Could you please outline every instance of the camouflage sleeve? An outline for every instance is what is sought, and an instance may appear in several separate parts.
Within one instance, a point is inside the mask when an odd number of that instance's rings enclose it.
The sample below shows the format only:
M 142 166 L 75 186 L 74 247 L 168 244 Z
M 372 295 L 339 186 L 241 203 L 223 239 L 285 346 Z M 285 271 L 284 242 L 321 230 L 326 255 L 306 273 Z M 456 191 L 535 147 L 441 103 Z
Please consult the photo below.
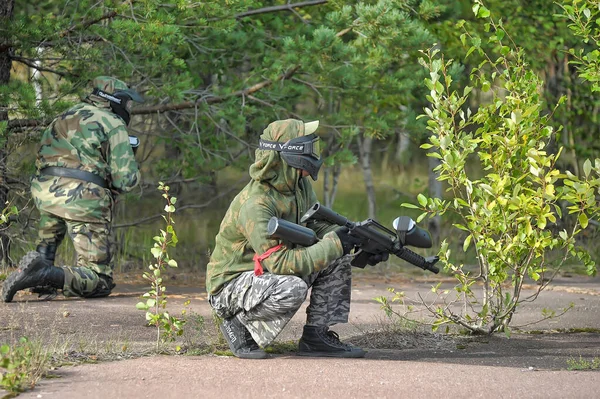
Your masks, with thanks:
M 319 242 L 309 247 L 289 248 L 285 246 L 261 262 L 264 268 L 275 274 L 305 276 L 325 268 L 333 261 L 343 255 L 342 245 L 335 232 L 327 235 Z M 269 249 L 280 244 L 279 240 L 267 238 L 267 228 L 268 222 L 272 216 L 277 216 L 274 209 L 259 200 L 250 199 L 241 207 L 238 223 L 248 241 L 249 246 L 258 254 L 263 254 Z
M 328 233 L 336 230 L 339 226 L 322 221 L 316 221 L 312 220 L 306 223 L 306 227 L 312 229 L 316 233 L 319 238 L 322 238 Z M 317 202 L 317 198 L 316 194 L 310 185 L 309 190 L 309 201 L 310 207 Z
M 107 161 L 110 170 L 111 188 L 120 193 L 131 191 L 139 182 L 140 176 L 139 169 L 129 142 L 129 136 L 125 126 L 121 125 L 111 130 L 108 135 L 109 145 L 108 157 Z

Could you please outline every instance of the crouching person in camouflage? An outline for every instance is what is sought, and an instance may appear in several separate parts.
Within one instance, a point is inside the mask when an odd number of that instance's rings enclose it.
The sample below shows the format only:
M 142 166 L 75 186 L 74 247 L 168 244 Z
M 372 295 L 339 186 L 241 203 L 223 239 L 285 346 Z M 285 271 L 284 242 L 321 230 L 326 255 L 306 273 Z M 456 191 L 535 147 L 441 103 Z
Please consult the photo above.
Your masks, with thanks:
M 366 353 L 360 348 L 341 342 L 337 333 L 328 329 L 334 324 L 348 322 L 351 288 L 351 259 L 347 255 L 356 245 L 346 229 L 320 222 L 309 222 L 308 226 L 322 239 L 311 247 L 298 247 L 266 237 L 269 219 L 274 216 L 296 223 L 317 199 L 307 176 L 315 180 L 322 163 L 318 149 L 318 136 L 312 133 L 318 128 L 318 121 L 306 123 L 291 119 L 271 123 L 263 132 L 255 158 L 249 172 L 252 179 L 232 202 L 221 224 L 207 270 L 206 284 L 210 303 L 217 315 L 222 318 L 221 330 L 235 357 L 258 359 L 267 357 L 263 348 L 273 342 L 304 302 L 309 288 L 312 287 L 306 322 L 299 343 L 299 356 L 363 357 Z
M 136 137 L 128 135 L 127 127 L 129 123 L 132 101 L 142 102 L 141 96 L 121 81 L 110 77 L 98 77 L 92 81 L 93 91 L 80 104 L 76 105 L 54 119 L 43 134 L 36 162 L 37 171 L 31 182 L 32 196 L 40 213 L 39 242 L 35 251 L 31 251 L 22 258 L 16 270 L 3 283 L 2 298 L 4 302 L 11 302 L 17 291 L 33 287 L 33 292 L 46 293 L 62 289 L 64 296 L 107 297 L 115 286 L 112 279 L 113 265 L 112 213 L 114 201 L 114 195 L 132 190 L 137 184 L 140 176 L 134 154 L 138 141 Z M 77 256 L 77 265 L 56 267 L 54 263 L 56 250 L 67 233 L 72 240 Z

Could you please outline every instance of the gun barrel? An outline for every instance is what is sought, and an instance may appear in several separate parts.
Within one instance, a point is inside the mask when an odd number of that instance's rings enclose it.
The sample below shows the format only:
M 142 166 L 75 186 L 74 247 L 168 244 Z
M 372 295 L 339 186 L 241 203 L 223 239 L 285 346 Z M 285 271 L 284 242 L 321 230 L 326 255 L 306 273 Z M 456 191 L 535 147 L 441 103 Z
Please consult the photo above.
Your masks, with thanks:
M 395 255 L 404 260 L 424 270 L 428 270 L 436 274 L 439 273 L 439 268 L 433 265 L 438 261 L 438 257 L 432 257 L 427 259 L 405 247 L 403 247 L 394 253 Z
M 332 224 L 336 224 L 340 226 L 345 226 L 351 229 L 354 225 L 354 223 L 350 222 L 347 218 L 337 213 L 331 209 L 326 207 L 322 205 L 318 201 L 301 217 L 301 222 L 304 223 L 311 219 L 323 221 L 326 221 Z
M 269 221 L 267 227 L 267 234 L 269 238 L 278 238 L 303 246 L 311 246 L 319 241 L 314 231 L 303 226 L 273 216 Z

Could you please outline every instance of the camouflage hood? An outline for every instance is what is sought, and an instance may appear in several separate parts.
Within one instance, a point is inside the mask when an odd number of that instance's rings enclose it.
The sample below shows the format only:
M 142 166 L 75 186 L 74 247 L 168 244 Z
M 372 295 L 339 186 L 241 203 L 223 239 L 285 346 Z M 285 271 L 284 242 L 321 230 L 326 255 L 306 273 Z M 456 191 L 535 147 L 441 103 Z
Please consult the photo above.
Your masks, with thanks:
M 274 187 L 278 191 L 282 193 L 294 192 L 299 179 L 300 172 L 296 169 L 286 164 L 281 157 L 279 152 L 271 150 L 265 150 L 257 149 L 255 153 L 255 162 L 250 166 L 249 173 L 252 179 L 258 182 L 267 183 Z M 303 121 L 292 119 L 271 122 L 260 137 L 261 139 L 271 141 L 276 141 L 284 143 L 294 138 L 299 137 L 305 134 Z
M 116 91 L 122 90 L 125 91 L 129 90 L 128 85 L 124 82 L 120 80 L 113 77 L 105 76 L 99 76 L 92 80 L 92 89 L 98 89 L 103 91 L 109 94 L 113 94 Z M 82 100 L 93 105 L 99 108 L 110 108 L 110 104 L 108 100 L 101 97 L 93 94 L 89 94 Z

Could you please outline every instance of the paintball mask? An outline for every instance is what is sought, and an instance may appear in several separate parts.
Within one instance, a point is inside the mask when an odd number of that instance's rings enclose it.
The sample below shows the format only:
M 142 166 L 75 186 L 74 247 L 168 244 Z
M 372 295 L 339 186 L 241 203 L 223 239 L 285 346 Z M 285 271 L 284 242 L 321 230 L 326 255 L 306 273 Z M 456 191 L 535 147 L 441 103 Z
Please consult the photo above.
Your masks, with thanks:
M 124 120 L 125 124 L 129 126 L 130 119 L 130 115 L 133 101 L 140 103 L 144 102 L 143 98 L 134 90 L 130 89 L 115 90 L 112 94 L 94 87 L 92 94 L 109 101 L 110 106 L 112 111 Z
M 259 149 L 264 150 L 273 150 L 281 153 L 281 158 L 291 167 L 307 171 L 315 182 L 318 176 L 318 173 L 324 160 L 320 157 L 319 142 L 319 137 L 313 133 L 318 128 L 318 121 L 305 123 L 305 135 L 290 140 L 285 143 L 264 140 L 260 140 L 259 145 Z
M 138 137 L 137 136 L 129 135 L 129 142 L 133 152 L 134 155 L 134 157 L 140 144 L 140 141 Z

